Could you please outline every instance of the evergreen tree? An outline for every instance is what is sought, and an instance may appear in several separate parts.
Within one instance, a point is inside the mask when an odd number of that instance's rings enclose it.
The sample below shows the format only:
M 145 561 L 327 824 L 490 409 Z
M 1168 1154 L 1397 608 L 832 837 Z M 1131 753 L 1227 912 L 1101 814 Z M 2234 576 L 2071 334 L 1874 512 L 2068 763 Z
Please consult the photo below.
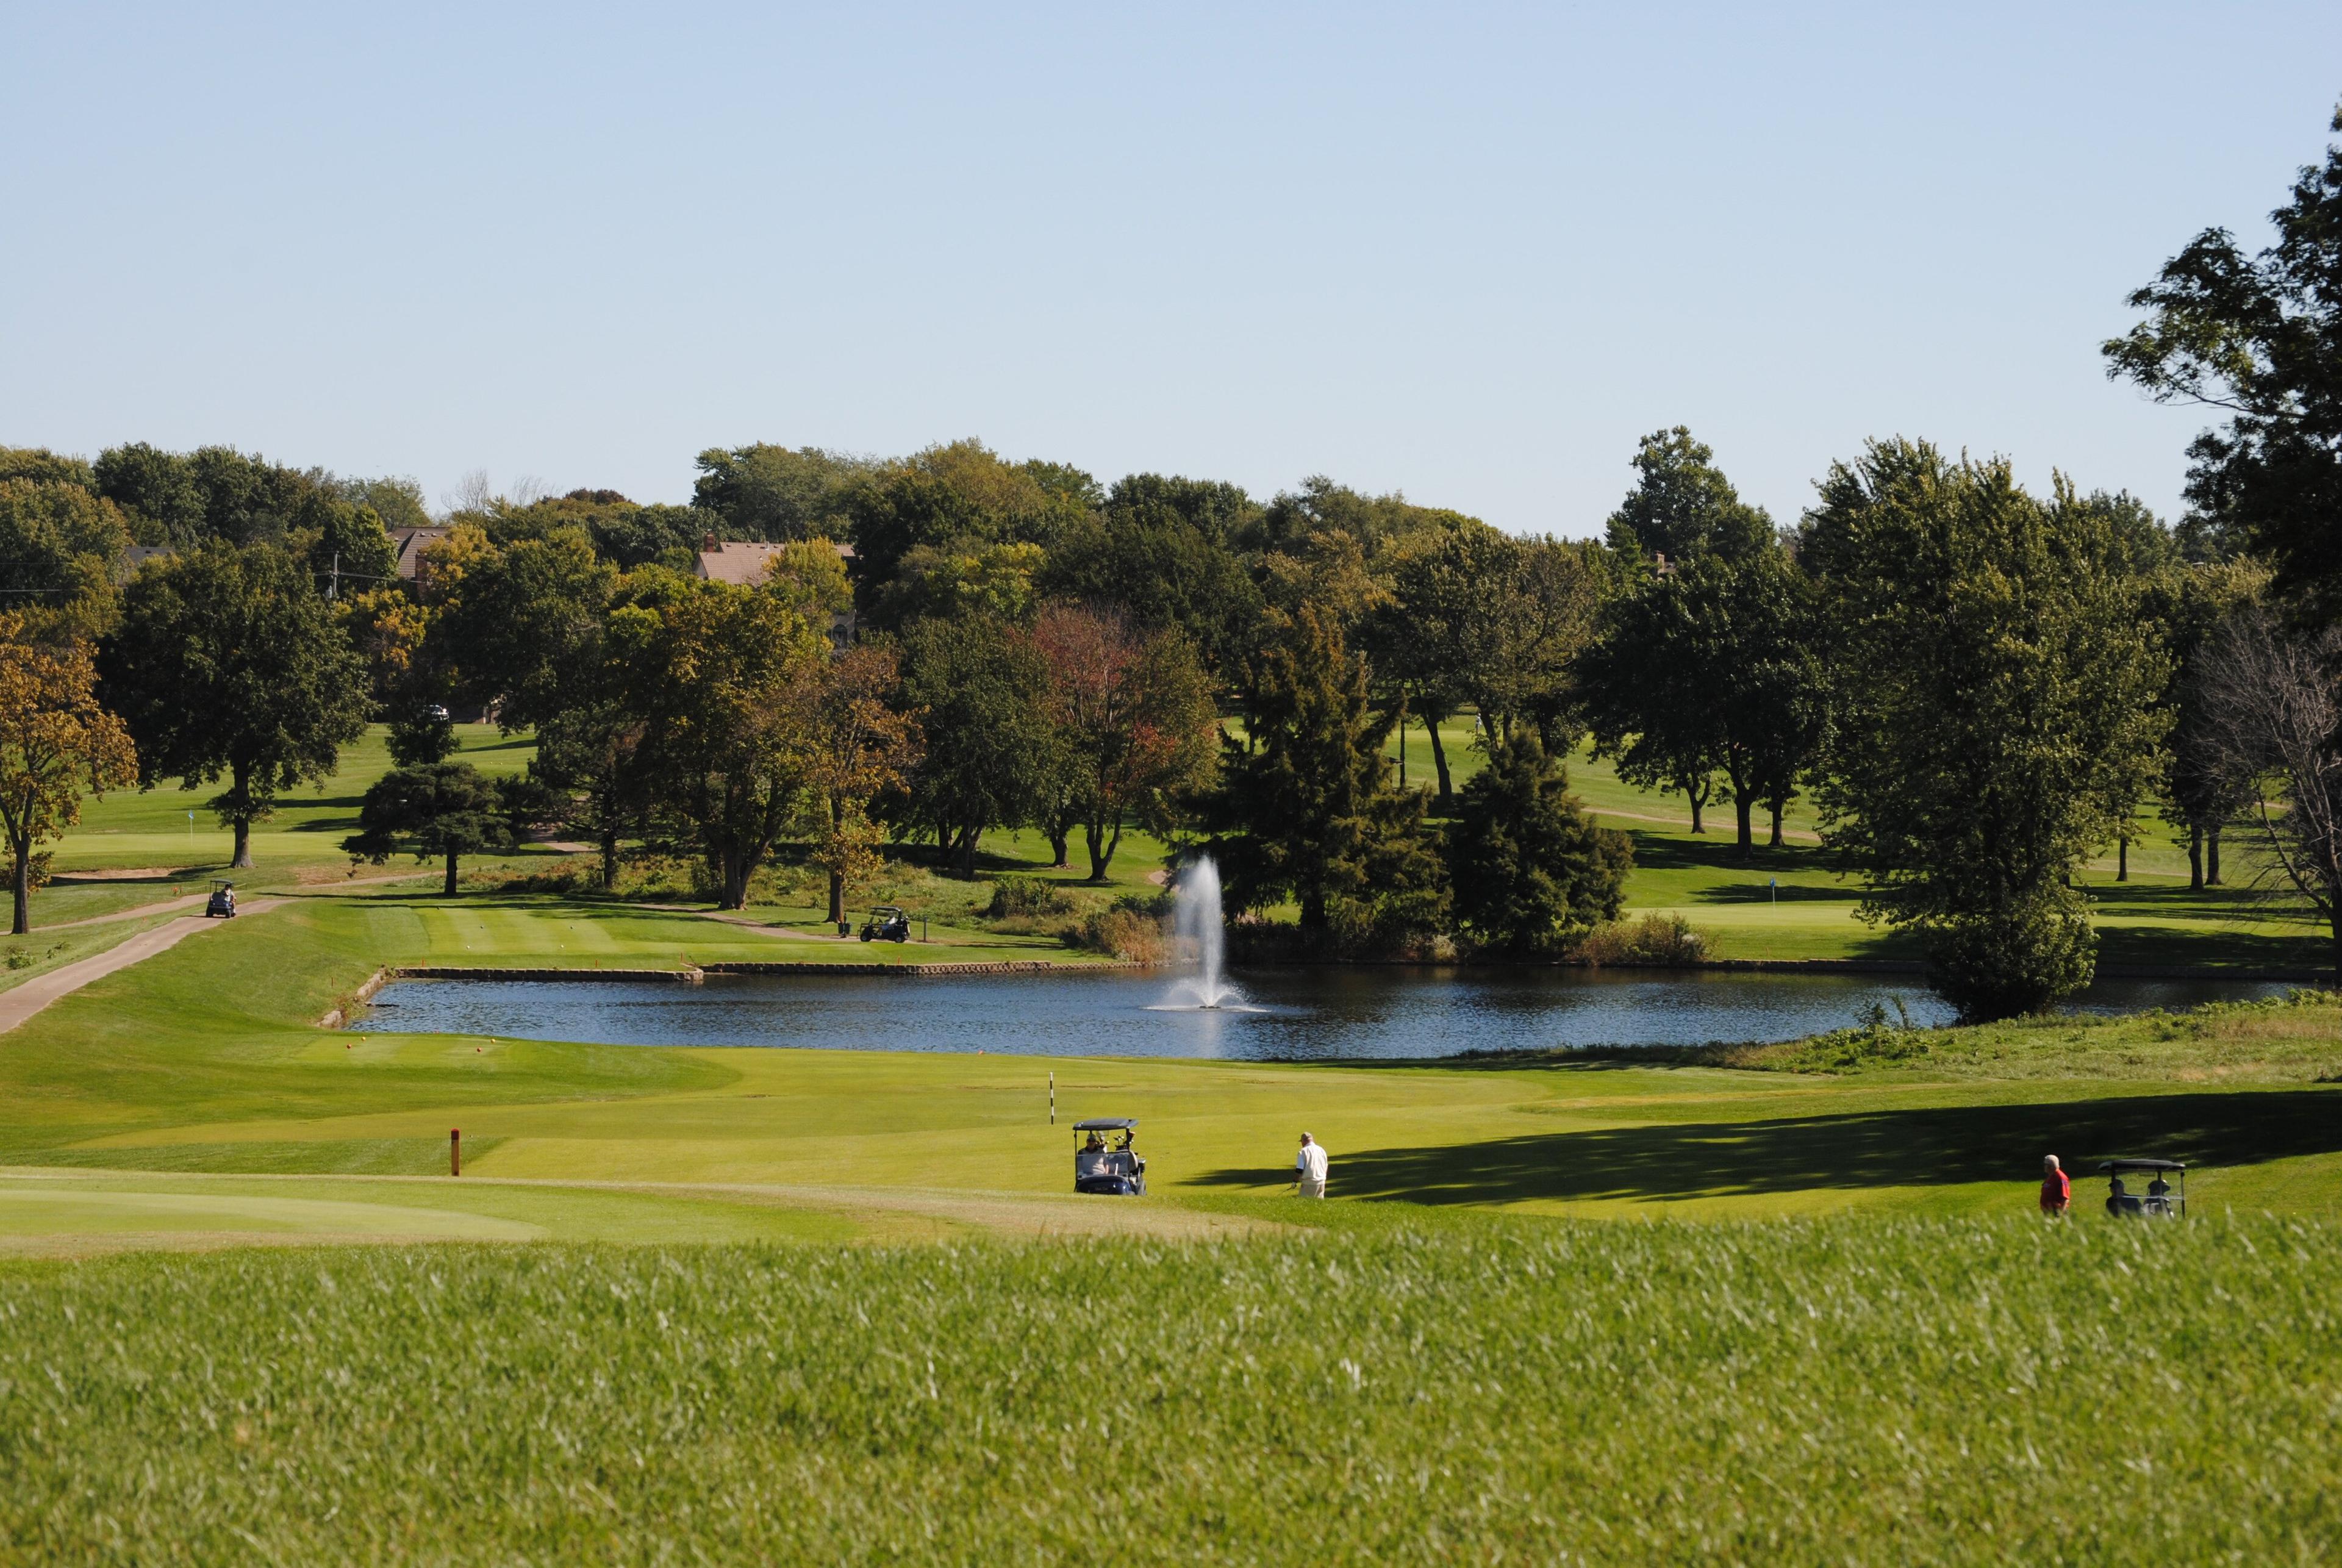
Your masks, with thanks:
M 510 816 L 515 806 L 514 785 L 526 788 L 521 780 L 490 781 L 467 764 L 444 763 L 393 770 L 370 785 L 360 804 L 360 833 L 345 838 L 343 847 L 355 862 L 363 859 L 379 864 L 402 849 L 411 851 L 418 860 L 444 856 L 445 895 L 456 894 L 460 856 L 485 849 L 509 847 L 516 836 Z
M 1598 922 L 1616 918 L 1632 856 L 1631 842 L 1626 834 L 1597 826 L 1568 791 L 1566 772 L 1546 754 L 1534 728 L 1517 726 L 1490 744 L 1487 766 L 1464 787 L 1448 847 L 1456 911 L 1461 927 L 1486 946 L 1527 955 L 1556 953 Z
M 1213 844 L 1236 906 L 1255 910 L 1290 897 L 1299 903 L 1301 929 L 1315 938 L 1334 934 L 1338 914 L 1344 935 L 1388 943 L 1434 932 L 1446 924 L 1445 867 L 1426 839 L 1421 823 L 1428 792 L 1393 790 L 1383 746 L 1390 726 L 1369 714 L 1366 662 L 1349 652 L 1334 618 L 1306 604 L 1287 617 L 1275 617 L 1276 637 L 1261 659 L 1254 697 L 1253 750 L 1228 749 L 1225 785 L 1214 800 L 1212 816 L 1222 830 Z

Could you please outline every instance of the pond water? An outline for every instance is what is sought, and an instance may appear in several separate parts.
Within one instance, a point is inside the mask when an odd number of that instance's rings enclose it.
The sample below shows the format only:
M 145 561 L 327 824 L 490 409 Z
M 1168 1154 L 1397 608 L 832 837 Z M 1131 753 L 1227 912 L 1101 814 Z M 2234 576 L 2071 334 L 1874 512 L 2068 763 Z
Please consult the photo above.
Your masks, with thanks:
M 1432 1058 L 1472 1051 L 1521 1051 L 1589 1044 L 1671 1044 L 1792 1039 L 1857 1023 L 1869 1006 L 1901 1000 L 1915 1023 L 1947 1023 L 1951 1014 L 1916 978 L 1719 972 L 1660 976 L 1582 972 L 1325 967 L 1236 974 L 1244 1005 L 1208 1011 L 1167 1007 L 1173 984 L 1160 974 L 1103 972 L 930 979 L 809 975 L 711 976 L 700 986 L 656 982 L 401 981 L 385 988 L 357 1028 L 649 1045 L 726 1045 L 1080 1056 L 1126 1055 L 1273 1060 Z M 2285 986 L 2262 983 L 2106 981 L 2084 995 L 2077 1011 L 2119 1012 L 2281 994 Z

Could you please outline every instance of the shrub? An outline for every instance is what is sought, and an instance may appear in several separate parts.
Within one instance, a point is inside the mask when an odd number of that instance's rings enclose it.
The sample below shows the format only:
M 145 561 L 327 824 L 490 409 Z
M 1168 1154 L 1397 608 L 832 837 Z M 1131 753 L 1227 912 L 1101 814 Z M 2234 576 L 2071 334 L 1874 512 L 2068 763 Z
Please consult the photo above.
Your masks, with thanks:
M 1075 902 L 1063 889 L 1041 878 L 1026 875 L 1006 875 L 994 884 L 990 901 L 982 913 L 990 919 L 1045 917 L 1067 914 L 1075 908 Z
M 1613 921 L 1597 925 L 1576 944 L 1573 956 L 1595 967 L 1616 966 L 1687 967 L 1706 962 L 1706 939 L 1681 916 L 1652 913 L 1632 921 Z
M 1100 953 L 1126 962 L 1152 964 L 1166 962 L 1170 946 L 1161 923 L 1127 909 L 1117 907 L 1088 915 L 1065 934 L 1064 941 L 1076 949 Z

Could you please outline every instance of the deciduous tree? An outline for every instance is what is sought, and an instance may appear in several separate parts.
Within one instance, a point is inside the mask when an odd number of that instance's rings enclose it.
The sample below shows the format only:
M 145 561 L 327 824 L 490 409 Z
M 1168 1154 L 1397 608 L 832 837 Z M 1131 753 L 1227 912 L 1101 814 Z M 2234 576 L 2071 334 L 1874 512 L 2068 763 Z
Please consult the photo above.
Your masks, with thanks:
M 807 670 L 799 685 L 809 744 L 806 769 L 809 860 L 827 874 L 828 920 L 844 922 L 848 896 L 866 883 L 876 867 L 882 830 L 871 809 L 874 799 L 901 787 L 918 760 L 921 740 L 916 716 L 900 711 L 900 679 L 897 654 L 892 646 L 862 643 Z
M 235 546 L 214 543 L 174 559 L 150 561 L 124 590 L 121 621 L 103 644 L 101 695 L 125 720 L 137 745 L 142 786 L 175 776 L 186 790 L 227 776 L 230 787 L 208 803 L 235 837 L 234 866 L 251 866 L 251 825 L 272 813 L 278 792 L 332 774 L 341 747 L 363 734 L 370 704 L 365 666 L 300 562 L 273 544 Z
M 1071 814 L 1085 834 L 1092 881 L 1104 883 L 1126 826 L 1167 831 L 1179 802 L 1211 784 L 1220 742 L 1208 684 L 1188 642 L 1176 630 L 1142 631 L 1118 610 L 1059 604 L 1044 610 L 1033 634 L 1050 676 L 1050 713 L 1064 754 Z
M 2300 607 L 2307 624 L 2329 624 L 2342 607 L 2342 145 L 2328 145 L 2323 163 L 2302 169 L 2287 205 L 2272 215 L 2277 242 L 2248 255 L 2227 230 L 2213 227 L 2199 235 L 2129 300 L 2147 319 L 2104 346 L 2110 375 L 2130 378 L 2161 402 L 2197 405 L 2227 417 L 2225 427 L 2203 433 L 2191 446 L 2188 498 L 2197 513 L 2193 533 L 2243 544 L 2275 564 L 2277 591 Z M 2342 133 L 2342 109 L 2330 126 Z
M 657 595 L 611 611 L 607 633 L 618 704 L 641 727 L 633 762 L 653 824 L 697 850 L 717 884 L 721 907 L 736 910 L 746 904 L 749 880 L 800 810 L 808 778 L 810 742 L 796 692 L 810 668 L 830 653 L 825 627 L 814 625 L 781 592 L 670 576 Z
M 128 731 L 119 719 L 101 707 L 95 697 L 96 673 L 89 643 L 61 618 L 17 612 L 0 614 L 0 831 L 5 831 L 12 863 L 13 934 L 29 932 L 29 899 L 45 857 L 37 848 L 79 821 L 81 794 L 128 784 L 136 779 L 136 758 Z
M 2006 462 L 1953 464 L 1923 444 L 1887 443 L 1829 473 L 1804 527 L 1801 555 L 1822 569 L 1835 651 L 1832 724 L 1817 784 L 1827 846 L 1840 864 L 1867 878 L 1864 914 L 1918 931 L 1927 944 L 1936 987 L 1970 1017 L 2037 1011 L 2087 984 L 2095 966 L 2095 938 L 2072 874 L 2093 847 L 2114 839 L 2118 810 L 2167 722 L 2154 704 L 2166 672 L 2141 624 L 2138 590 L 2104 513 L 2084 506 L 2041 504 L 2017 486 Z
M 915 621 L 903 637 L 904 698 L 918 717 L 925 736 L 924 755 L 910 782 L 906 808 L 907 822 L 934 834 L 946 858 L 963 875 L 973 876 L 976 846 L 985 829 L 1032 822 L 1065 771 L 1058 737 L 1049 720 L 1049 673 L 1046 659 L 1026 632 L 988 615 L 969 614 Z

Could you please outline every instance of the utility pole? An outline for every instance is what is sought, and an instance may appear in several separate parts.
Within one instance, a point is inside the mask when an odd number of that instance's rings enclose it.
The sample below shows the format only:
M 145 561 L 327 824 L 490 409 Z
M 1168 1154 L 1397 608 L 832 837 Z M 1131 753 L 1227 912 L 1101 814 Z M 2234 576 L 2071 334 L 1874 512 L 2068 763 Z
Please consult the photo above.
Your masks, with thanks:
M 332 571 L 327 597 L 329 602 L 336 602 L 338 595 L 339 559 L 337 549 L 332 556 Z

